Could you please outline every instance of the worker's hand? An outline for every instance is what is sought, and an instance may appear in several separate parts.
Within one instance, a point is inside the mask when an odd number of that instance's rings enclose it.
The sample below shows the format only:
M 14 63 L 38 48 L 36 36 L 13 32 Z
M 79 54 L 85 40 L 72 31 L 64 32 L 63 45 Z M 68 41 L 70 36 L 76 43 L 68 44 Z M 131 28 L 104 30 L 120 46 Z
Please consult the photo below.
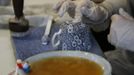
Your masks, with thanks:
M 89 24 L 87 23 L 92 24 L 99 24 L 104 23 L 104 22 L 108 17 L 108 13 L 107 9 L 106 9 L 103 7 L 97 4 L 92 1 L 85 3 L 85 5 L 81 7 L 81 11 L 83 16 L 82 15 L 82 20 L 83 22 Z
M 60 16 L 62 17 L 65 13 L 66 12 L 68 12 L 70 16 L 70 17 L 74 17 L 75 16 L 75 12 L 76 8 L 82 6 L 83 3 L 84 5 L 84 1 L 86 3 L 85 1 L 91 1 L 89 0 L 62 0 L 58 2 L 54 7 L 54 9 L 59 15 Z
M 74 17 L 75 15 L 76 2 L 75 4 L 76 0 L 62 0 L 60 1 L 54 6 L 54 10 L 57 12 L 60 17 L 62 17 L 67 11 L 69 13 L 70 17 Z
M 91 5 L 90 2 L 93 2 L 89 0 L 62 0 L 58 2 L 54 7 L 54 10 L 59 14 L 59 16 L 61 16 L 61 17 L 64 15 L 65 12 L 68 12 L 71 17 L 74 17 L 77 10 L 80 10 L 80 7 L 84 6 L 89 7 Z M 78 7 L 79 9 L 77 9 Z M 77 9 L 77 10 L 76 9 Z
M 134 19 L 127 13 L 122 9 L 119 10 L 119 15 L 117 14 L 113 15 L 111 19 L 112 21 L 110 29 L 110 35 L 109 33 L 108 38 L 109 42 L 119 48 L 122 48 L 128 50 L 133 50 L 134 48 L 133 43 L 134 45 Z
M 96 23 L 98 24 L 103 22 L 107 19 L 108 15 L 108 13 L 106 9 L 104 7 L 100 6 L 92 1 L 90 0 L 62 0 L 58 2 L 54 7 L 54 8 L 61 17 L 66 13 L 64 12 L 68 12 L 71 17 L 76 19 L 73 20 L 77 22 L 82 20 L 84 23 L 91 22 L 89 23 L 93 23 L 97 24 Z

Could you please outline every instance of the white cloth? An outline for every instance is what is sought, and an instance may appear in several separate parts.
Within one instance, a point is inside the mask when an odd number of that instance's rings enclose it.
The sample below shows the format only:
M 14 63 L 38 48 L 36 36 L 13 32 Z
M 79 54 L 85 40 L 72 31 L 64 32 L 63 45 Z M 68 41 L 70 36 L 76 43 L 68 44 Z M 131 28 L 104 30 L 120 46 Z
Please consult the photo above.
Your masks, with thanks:
M 134 19 L 130 16 L 122 9 L 120 9 L 119 12 L 120 15 L 113 15 L 112 18 L 112 22 L 110 30 L 110 35 L 109 33 L 108 38 L 109 42 L 112 42 L 110 43 L 114 45 L 118 48 L 122 48 L 122 49 L 134 51 Z

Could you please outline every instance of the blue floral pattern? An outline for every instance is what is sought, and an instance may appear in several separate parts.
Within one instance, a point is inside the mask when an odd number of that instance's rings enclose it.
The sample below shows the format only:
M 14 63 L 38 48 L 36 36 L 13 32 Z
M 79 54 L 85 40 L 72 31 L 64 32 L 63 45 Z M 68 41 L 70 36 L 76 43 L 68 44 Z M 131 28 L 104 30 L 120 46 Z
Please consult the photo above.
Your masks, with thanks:
M 63 50 L 90 50 L 91 46 L 91 44 L 89 32 L 88 27 L 84 24 L 80 22 L 76 23 L 74 23 L 71 21 L 68 21 L 64 22 L 61 26 L 62 32 L 59 37 L 59 40 L 61 40 L 61 45 L 62 43 L 61 48 Z

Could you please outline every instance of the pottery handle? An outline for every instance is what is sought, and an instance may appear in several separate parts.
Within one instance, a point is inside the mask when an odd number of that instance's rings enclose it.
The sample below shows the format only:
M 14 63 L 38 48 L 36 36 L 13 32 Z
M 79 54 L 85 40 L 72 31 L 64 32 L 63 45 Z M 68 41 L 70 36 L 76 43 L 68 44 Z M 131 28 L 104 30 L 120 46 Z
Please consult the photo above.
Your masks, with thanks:
M 60 35 L 62 31 L 61 29 L 53 35 L 52 40 L 52 45 L 55 49 L 56 48 L 60 45 L 60 40 L 58 40 L 55 44 L 56 37 Z

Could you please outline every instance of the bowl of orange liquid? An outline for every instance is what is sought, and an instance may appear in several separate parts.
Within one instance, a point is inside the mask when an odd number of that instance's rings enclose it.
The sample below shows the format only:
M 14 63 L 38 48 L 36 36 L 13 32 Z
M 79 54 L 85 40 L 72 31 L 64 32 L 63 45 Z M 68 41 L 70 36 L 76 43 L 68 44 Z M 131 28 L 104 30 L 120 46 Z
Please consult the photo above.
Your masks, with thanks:
M 51 52 L 47 52 L 35 55 L 31 57 L 27 58 L 29 59 L 24 60 L 29 63 L 31 67 L 31 71 L 26 75 L 111 75 L 111 66 L 109 62 L 105 59 L 102 57 L 95 54 L 89 53 L 90 52 L 74 51 L 49 51 Z

